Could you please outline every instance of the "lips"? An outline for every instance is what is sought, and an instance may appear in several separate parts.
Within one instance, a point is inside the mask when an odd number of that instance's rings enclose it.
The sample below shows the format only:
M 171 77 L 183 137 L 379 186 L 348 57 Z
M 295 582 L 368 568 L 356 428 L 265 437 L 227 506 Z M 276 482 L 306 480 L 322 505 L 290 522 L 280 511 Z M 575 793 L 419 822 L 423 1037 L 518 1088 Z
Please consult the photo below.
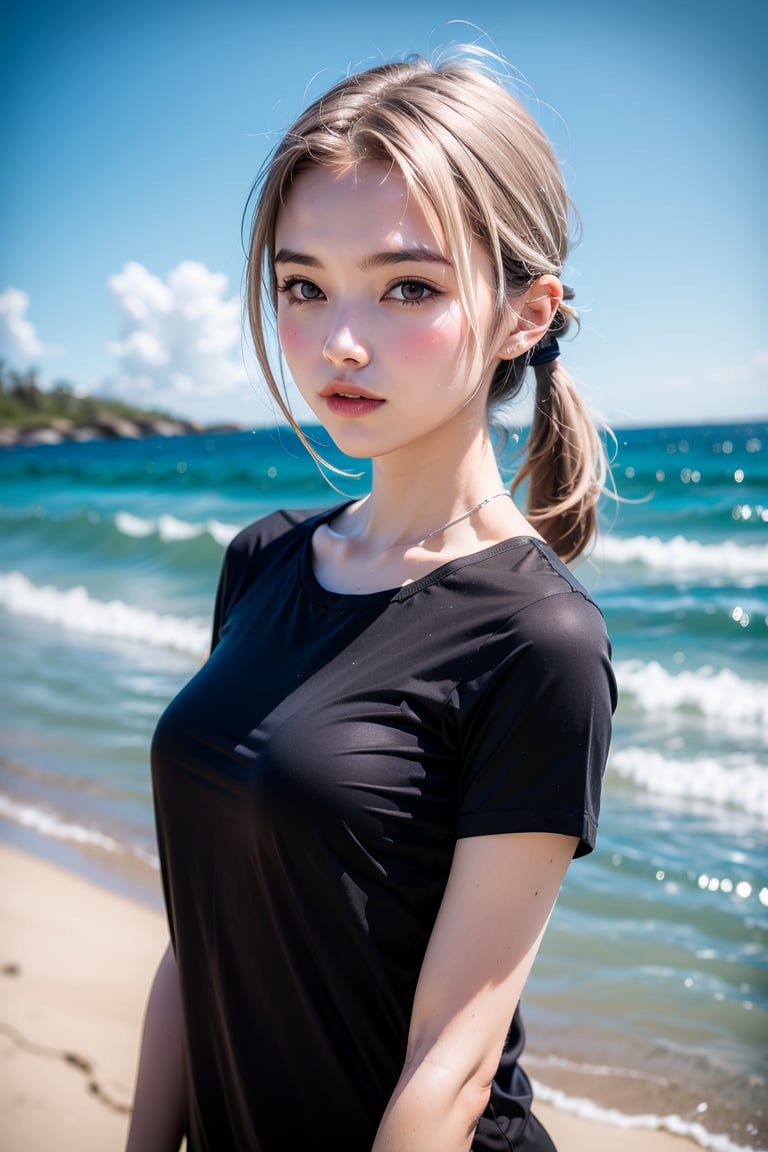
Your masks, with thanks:
M 328 410 L 336 416 L 353 419 L 363 417 L 372 413 L 382 406 L 385 401 L 350 381 L 331 381 L 320 391 L 320 395 L 325 401 Z
M 332 381 L 320 391 L 320 396 L 324 398 L 328 398 L 336 396 L 346 399 L 356 400 L 363 399 L 379 402 L 383 402 L 381 399 L 369 391 L 357 385 L 347 381 Z

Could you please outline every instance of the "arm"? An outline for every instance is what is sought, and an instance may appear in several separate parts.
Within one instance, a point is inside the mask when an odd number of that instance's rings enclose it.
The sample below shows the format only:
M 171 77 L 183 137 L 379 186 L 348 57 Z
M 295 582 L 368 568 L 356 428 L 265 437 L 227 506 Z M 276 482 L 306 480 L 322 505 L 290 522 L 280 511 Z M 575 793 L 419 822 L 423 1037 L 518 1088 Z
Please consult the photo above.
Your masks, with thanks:
M 151 989 L 145 1017 L 133 1111 L 131 1119 L 126 1152 L 178 1152 L 184 1129 L 184 1099 L 181 1007 L 176 963 L 170 944 L 161 960 Z
M 405 1065 L 377 1133 L 372 1152 L 469 1152 L 477 1122 L 486 1107 L 510 1022 L 536 954 L 565 873 L 578 842 L 577 838 L 547 833 L 520 833 L 470 837 L 459 840 L 444 897 L 423 963 L 414 1000 Z

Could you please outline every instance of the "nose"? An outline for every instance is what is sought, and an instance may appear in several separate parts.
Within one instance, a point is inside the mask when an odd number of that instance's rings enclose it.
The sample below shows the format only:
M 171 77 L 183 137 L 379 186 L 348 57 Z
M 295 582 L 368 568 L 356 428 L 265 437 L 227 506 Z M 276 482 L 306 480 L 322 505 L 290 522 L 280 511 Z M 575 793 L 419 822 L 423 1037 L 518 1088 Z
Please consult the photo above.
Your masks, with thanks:
M 370 351 L 366 342 L 360 337 L 358 324 L 354 324 L 349 314 L 337 317 L 328 333 L 323 350 L 323 355 L 327 362 L 335 366 L 347 365 L 358 366 L 363 366 L 370 361 Z

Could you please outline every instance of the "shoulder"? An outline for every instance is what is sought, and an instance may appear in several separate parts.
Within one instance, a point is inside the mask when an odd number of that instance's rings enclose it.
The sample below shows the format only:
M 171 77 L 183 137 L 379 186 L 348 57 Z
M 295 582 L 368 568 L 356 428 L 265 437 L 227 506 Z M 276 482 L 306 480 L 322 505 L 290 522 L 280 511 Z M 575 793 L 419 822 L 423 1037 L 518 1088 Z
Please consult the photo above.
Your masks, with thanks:
M 319 510 L 289 510 L 275 511 L 253 522 L 238 532 L 229 544 L 227 551 L 227 560 L 248 559 L 273 542 L 296 530 L 305 528 L 311 521 L 322 516 L 323 512 Z
M 450 590 L 462 592 L 467 612 L 486 617 L 491 633 L 512 632 L 542 639 L 565 637 L 581 631 L 605 635 L 605 626 L 600 610 L 587 590 L 546 544 L 536 538 L 514 538 L 457 563 L 447 582 Z
M 591 601 L 591 597 L 585 588 L 571 571 L 545 542 L 535 537 L 526 537 L 509 540 L 493 549 L 483 565 L 485 577 L 496 573 L 514 587 L 515 601 L 521 607 L 552 595 L 569 592 L 578 593 L 583 599 Z
M 610 659 L 611 650 L 606 626 L 601 610 L 585 587 L 548 546 L 536 540 L 529 562 L 527 602 L 522 606 L 515 623 L 517 629 L 535 641 L 543 652 L 570 653 L 575 657 L 591 655 Z
M 338 506 L 322 509 L 283 509 L 275 511 L 255 521 L 237 533 L 228 546 L 224 563 L 224 569 L 240 571 L 250 566 L 258 557 L 267 555 L 271 558 L 279 553 L 283 547 L 290 547 L 305 539 L 307 532 L 311 532 L 315 525 L 335 514 Z
M 615 687 L 610 665 L 611 647 L 604 619 L 599 608 L 585 588 L 547 545 L 535 539 L 518 541 L 519 546 L 501 550 L 482 565 L 483 571 L 476 579 L 484 591 L 480 598 L 493 601 L 494 624 L 478 647 L 471 671 L 471 679 L 477 688 L 513 676 L 521 699 L 527 696 L 526 684 L 533 693 L 557 686 L 560 692 L 582 698 L 585 691 L 601 688 L 615 704 Z
M 221 583 L 230 593 L 236 589 L 240 591 L 240 586 L 245 575 L 276 542 L 284 540 L 307 522 L 311 513 L 280 510 L 252 523 L 237 533 L 228 546 L 222 567 Z
M 585 587 L 549 547 L 538 540 L 532 540 L 530 550 L 518 570 L 519 590 L 514 622 L 515 628 L 540 643 L 562 648 L 571 644 L 592 641 L 601 644 L 607 640 L 607 632 L 601 610 Z
M 259 519 L 238 532 L 228 545 L 220 574 L 214 612 L 214 646 L 217 640 L 222 626 L 235 604 L 247 590 L 259 572 L 264 570 L 265 565 L 275 565 L 275 570 L 300 548 L 313 524 L 332 514 L 331 510 L 279 510 Z

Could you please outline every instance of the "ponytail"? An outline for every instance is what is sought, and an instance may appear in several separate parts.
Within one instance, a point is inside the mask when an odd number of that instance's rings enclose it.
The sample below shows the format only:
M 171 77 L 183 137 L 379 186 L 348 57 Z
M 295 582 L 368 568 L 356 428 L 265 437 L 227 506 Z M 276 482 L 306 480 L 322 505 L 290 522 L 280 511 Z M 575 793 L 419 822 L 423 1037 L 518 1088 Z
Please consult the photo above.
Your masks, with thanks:
M 577 391 L 575 383 L 558 358 L 536 365 L 536 399 L 534 416 L 526 445 L 526 456 L 512 484 L 512 493 L 527 480 L 526 514 L 531 523 L 565 562 L 571 561 L 584 551 L 597 531 L 597 500 L 604 489 L 608 468 L 605 451 L 593 419 Z

